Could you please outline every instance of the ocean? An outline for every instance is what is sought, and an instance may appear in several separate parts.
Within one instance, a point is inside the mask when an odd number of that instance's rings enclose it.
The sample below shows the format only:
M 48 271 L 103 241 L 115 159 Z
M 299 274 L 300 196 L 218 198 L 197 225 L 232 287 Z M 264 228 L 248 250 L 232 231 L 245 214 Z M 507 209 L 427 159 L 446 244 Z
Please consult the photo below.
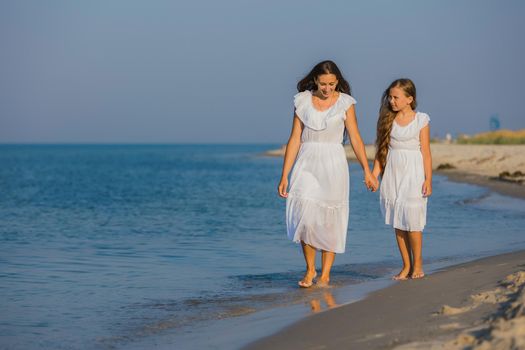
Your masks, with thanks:
M 366 192 L 358 163 L 350 163 L 350 217 L 346 253 L 337 255 L 332 276 L 333 287 L 328 291 L 301 290 L 297 286 L 305 268 L 300 246 L 286 239 L 285 201 L 276 194 L 283 159 L 264 156 L 264 152 L 281 146 L 269 145 L 0 145 L 0 349 L 211 349 L 234 348 L 308 314 L 362 297 L 369 288 L 378 288 L 388 283 L 388 277 L 400 268 L 400 260 L 392 229 L 382 223 L 377 193 Z M 525 207 L 522 200 L 501 196 L 478 186 L 449 182 L 446 177 L 435 175 L 423 243 L 423 255 L 428 268 L 445 266 L 481 257 L 525 248 Z

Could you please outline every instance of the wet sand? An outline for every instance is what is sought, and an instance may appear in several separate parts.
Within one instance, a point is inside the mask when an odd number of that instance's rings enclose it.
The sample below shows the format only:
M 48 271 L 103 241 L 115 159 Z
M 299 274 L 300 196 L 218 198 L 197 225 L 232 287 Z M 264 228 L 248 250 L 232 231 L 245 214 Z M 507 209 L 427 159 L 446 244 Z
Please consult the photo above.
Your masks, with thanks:
M 525 349 L 525 250 L 511 253 L 490 257 L 450 267 L 419 280 L 404 281 L 372 293 L 363 300 L 310 316 L 273 335 L 250 344 L 244 349 L 400 349 Z M 503 180 L 497 176 L 502 172 L 525 171 L 525 145 L 466 145 L 432 144 L 433 168 L 448 162 L 453 169 L 436 170 L 436 173 L 447 176 L 451 181 L 464 182 L 483 186 L 501 194 L 525 199 L 525 186 L 519 183 Z M 284 149 L 268 152 L 273 156 L 283 156 Z M 367 155 L 371 158 L 374 153 L 374 146 L 367 146 Z M 348 160 L 355 160 L 352 149 L 347 147 Z
M 310 316 L 271 336 L 251 344 L 244 349 L 438 349 L 520 349 L 525 347 L 525 250 L 486 258 L 454 266 L 427 276 L 423 279 L 400 282 L 371 294 L 363 300 Z
M 437 170 L 433 172 L 436 174 L 447 176 L 448 179 L 455 182 L 467 183 L 482 186 L 502 195 L 525 199 L 525 184 L 520 184 L 504 181 L 481 175 L 466 173 L 455 169 L 453 170 Z

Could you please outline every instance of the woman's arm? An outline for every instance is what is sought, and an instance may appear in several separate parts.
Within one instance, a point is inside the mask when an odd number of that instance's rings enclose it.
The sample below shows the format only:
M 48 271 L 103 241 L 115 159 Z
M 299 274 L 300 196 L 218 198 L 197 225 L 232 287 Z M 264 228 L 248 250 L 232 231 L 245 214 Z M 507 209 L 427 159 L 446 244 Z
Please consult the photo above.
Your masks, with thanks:
M 286 198 L 288 195 L 287 189 L 288 185 L 288 176 L 292 168 L 297 156 L 300 147 L 302 130 L 303 130 L 303 125 L 301 121 L 296 114 L 294 116 L 292 130 L 287 144 L 285 153 L 284 158 L 281 178 L 278 187 L 278 192 L 281 197 Z
M 421 154 L 422 152 L 425 180 L 422 190 L 423 196 L 427 197 L 432 194 L 432 160 L 430 146 L 430 127 L 431 126 L 427 125 L 421 129 L 420 134 Z
M 377 180 L 372 177 L 369 166 L 364 144 L 361 137 L 358 127 L 356 118 L 354 104 L 347 110 L 346 115 L 345 126 L 349 134 L 352 147 L 355 154 L 364 172 L 365 184 L 370 190 L 371 188 L 374 192 L 377 188 Z

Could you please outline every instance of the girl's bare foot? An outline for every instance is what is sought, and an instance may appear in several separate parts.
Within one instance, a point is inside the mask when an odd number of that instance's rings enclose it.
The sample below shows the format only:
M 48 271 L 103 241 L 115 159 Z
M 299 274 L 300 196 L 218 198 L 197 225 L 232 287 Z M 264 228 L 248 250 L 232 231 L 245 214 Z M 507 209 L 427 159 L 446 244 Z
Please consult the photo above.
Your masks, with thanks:
M 308 288 L 312 286 L 313 284 L 313 280 L 316 278 L 317 274 L 315 270 L 311 272 L 309 271 L 307 271 L 304 277 L 301 281 L 298 282 L 298 285 L 303 288 Z
M 403 268 L 398 274 L 393 276 L 392 279 L 395 280 L 407 280 L 409 277 L 410 270 L 408 269 Z
M 424 277 L 425 275 L 425 273 L 421 270 L 416 270 L 411 274 L 411 278 L 414 279 L 419 279 Z

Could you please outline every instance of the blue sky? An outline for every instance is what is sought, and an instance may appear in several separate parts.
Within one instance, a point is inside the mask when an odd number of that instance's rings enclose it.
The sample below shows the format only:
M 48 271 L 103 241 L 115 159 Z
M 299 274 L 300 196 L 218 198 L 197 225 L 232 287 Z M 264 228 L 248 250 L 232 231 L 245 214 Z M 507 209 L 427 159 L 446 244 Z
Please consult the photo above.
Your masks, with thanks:
M 498 114 L 502 128 L 518 129 L 525 127 L 522 99 L 525 55 L 525 1 L 431 1 L 404 0 L 400 1 L 232 1 L 13 1 L 0 2 L 0 142 L 70 143 L 285 143 L 289 134 L 293 113 L 292 100 L 297 82 L 318 60 L 331 59 L 337 63 L 352 86 L 352 92 L 357 101 L 358 122 L 365 141 L 373 143 L 380 96 L 391 81 L 402 76 L 413 79 L 418 89 L 419 110 L 430 113 L 432 135 L 442 136 L 446 133 L 473 133 L 488 130 L 490 115 Z

